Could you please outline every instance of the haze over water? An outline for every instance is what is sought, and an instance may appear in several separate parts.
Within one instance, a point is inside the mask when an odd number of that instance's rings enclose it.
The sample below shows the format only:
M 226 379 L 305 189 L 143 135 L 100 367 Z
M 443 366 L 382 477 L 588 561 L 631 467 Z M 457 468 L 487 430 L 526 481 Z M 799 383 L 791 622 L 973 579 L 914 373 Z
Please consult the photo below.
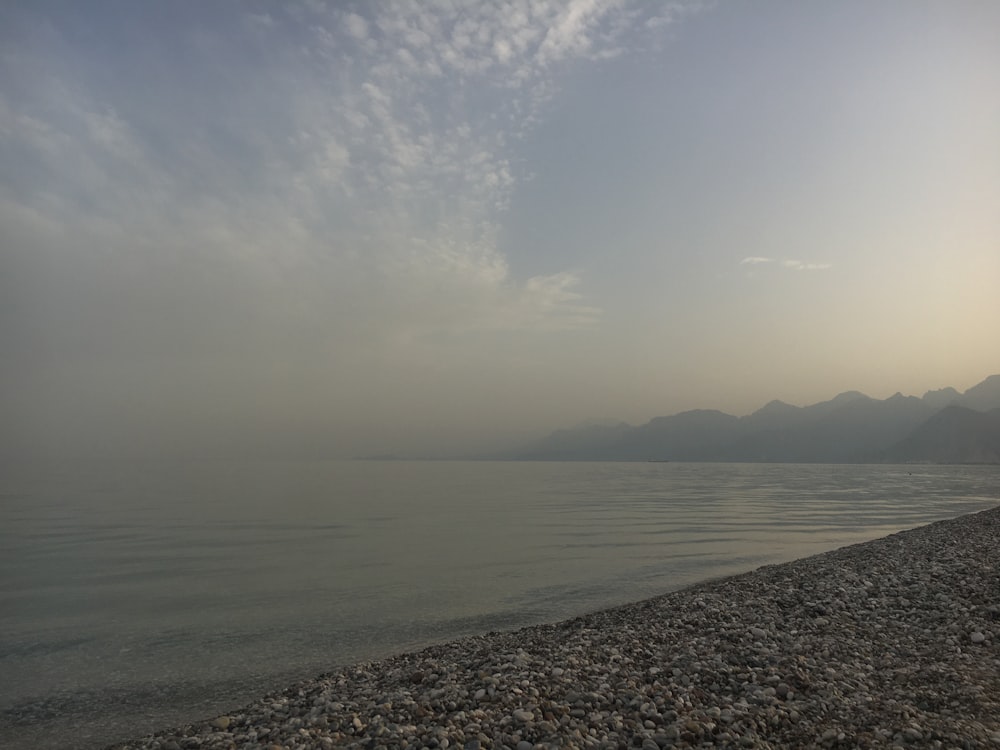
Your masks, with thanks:
M 0 4 L 0 414 L 0 458 L 217 456 L 313 457 L 478 455 L 593 418 L 634 423 L 696 407 L 747 415 L 775 398 L 803 406 L 855 389 L 878 399 L 951 386 L 962 391 L 1000 369 L 1000 352 L 983 330 L 1000 320 L 1000 157 L 1000 3 L 977 0 L 848 0 L 832 3 L 607 0 L 168 2 L 6 0 Z
M 1000 503 L 1000 475 L 996 467 L 611 463 L 425 462 L 205 462 L 160 467 L 105 464 L 5 479 L 0 507 L 0 671 L 0 738 L 4 747 L 90 747 L 232 709 L 251 698 L 340 664 L 382 656 L 453 637 L 563 618 L 672 590 L 694 582 L 799 557 Z

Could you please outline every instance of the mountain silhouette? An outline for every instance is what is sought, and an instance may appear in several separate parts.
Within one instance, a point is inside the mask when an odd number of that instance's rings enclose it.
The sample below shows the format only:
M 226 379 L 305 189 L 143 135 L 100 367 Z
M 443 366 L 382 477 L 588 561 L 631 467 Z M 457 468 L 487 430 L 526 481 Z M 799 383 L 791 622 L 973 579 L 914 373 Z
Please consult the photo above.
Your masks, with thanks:
M 1000 375 L 994 375 L 961 394 L 952 387 L 928 392 L 921 398 L 896 394 L 882 401 L 853 390 L 842 393 L 829 400 L 800 408 L 775 399 L 748 416 L 738 417 L 715 410 L 698 409 L 655 418 L 642 425 L 593 425 L 578 429 L 559 430 L 506 457 L 527 460 L 626 460 L 766 462 L 871 462 L 875 461 L 998 462 L 993 423 L 1000 418 L 991 410 L 1000 410 Z
M 882 459 L 889 461 L 915 461 L 939 463 L 1000 463 L 1000 408 L 985 413 L 957 405 L 949 405 L 934 415 L 903 440 L 884 452 Z

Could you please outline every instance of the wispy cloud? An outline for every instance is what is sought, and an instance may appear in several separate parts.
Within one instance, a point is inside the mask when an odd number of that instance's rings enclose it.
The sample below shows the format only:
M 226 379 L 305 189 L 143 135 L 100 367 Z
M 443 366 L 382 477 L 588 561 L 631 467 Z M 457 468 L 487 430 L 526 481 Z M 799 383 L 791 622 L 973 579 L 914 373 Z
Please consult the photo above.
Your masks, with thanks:
M 798 271 L 811 271 L 826 270 L 832 268 L 832 264 L 828 263 L 814 263 L 797 260 L 782 260 L 782 266 L 786 268 Z
M 403 2 L 352 7 L 318 2 L 247 8 L 243 36 L 235 40 L 229 27 L 187 26 L 132 64 L 148 66 L 133 79 L 121 74 L 109 84 L 91 69 L 118 64 L 112 57 L 82 69 L 71 33 L 48 27 L 44 44 L 16 51 L 27 84 L 17 97 L 0 98 L 0 138 L 19 158 L 18 186 L 0 195 L 4 215 L 21 218 L 36 213 L 77 245 L 127 257 L 141 284 L 143 273 L 154 274 L 163 253 L 178 253 L 199 264 L 238 263 L 232 278 L 253 277 L 260 283 L 286 284 L 291 277 L 307 288 L 326 276 L 335 291 L 351 277 L 353 289 L 368 285 L 368 314 L 391 326 L 520 327 L 547 330 L 584 325 L 600 313 L 568 290 L 580 283 L 575 273 L 517 277 L 496 244 L 497 230 L 518 183 L 512 165 L 519 139 L 536 124 L 567 66 L 619 54 L 623 35 L 652 39 L 655 27 L 679 13 L 619 0 L 524 3 Z M 135 87 L 167 63 L 179 67 L 153 97 Z M 330 320 L 343 316 L 339 300 L 354 295 L 333 292 L 316 313 Z M 401 308 L 385 292 L 412 300 L 401 318 L 389 319 Z M 455 304 L 455 316 L 438 315 L 441 300 Z M 226 70 L 245 66 L 247 74 L 234 79 Z M 141 14 L 119 21 L 141 25 Z M 423 306 L 415 301 L 433 296 L 437 303 Z M 354 299 L 351 315 L 363 314 Z
M 815 271 L 826 270 L 832 268 L 832 264 L 823 262 L 819 263 L 792 259 L 786 259 L 780 260 L 766 257 L 756 256 L 750 256 L 742 259 L 738 264 L 752 266 L 773 265 L 782 268 L 799 271 Z

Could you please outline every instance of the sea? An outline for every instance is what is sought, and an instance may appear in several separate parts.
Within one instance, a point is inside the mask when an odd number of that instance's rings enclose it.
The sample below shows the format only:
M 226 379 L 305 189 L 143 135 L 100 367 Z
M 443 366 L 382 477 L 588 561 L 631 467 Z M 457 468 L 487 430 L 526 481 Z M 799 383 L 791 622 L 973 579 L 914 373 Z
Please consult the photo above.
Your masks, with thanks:
M 94 748 L 232 710 L 256 698 L 331 669 L 465 636 L 561 619 L 682 588 L 694 583 L 814 554 L 1000 504 L 1000 466 L 713 464 L 709 463 L 305 461 L 203 462 L 176 464 L 96 464 L 11 472 L 0 478 L 0 748 Z

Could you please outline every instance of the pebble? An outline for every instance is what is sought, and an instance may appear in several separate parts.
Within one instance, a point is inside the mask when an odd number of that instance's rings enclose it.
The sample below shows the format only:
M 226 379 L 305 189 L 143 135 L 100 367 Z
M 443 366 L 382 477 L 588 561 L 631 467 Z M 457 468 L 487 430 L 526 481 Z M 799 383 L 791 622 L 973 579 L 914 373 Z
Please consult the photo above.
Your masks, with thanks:
M 760 748 L 842 747 L 998 747 L 1000 735 L 1000 657 L 989 637 L 1000 615 L 995 579 L 1000 566 L 1000 507 L 782 565 L 773 566 L 555 624 L 472 637 L 373 662 L 347 666 L 222 716 L 115 745 L 108 750 L 275 750 L 297 748 L 516 750 L 649 750 L 701 746 Z

